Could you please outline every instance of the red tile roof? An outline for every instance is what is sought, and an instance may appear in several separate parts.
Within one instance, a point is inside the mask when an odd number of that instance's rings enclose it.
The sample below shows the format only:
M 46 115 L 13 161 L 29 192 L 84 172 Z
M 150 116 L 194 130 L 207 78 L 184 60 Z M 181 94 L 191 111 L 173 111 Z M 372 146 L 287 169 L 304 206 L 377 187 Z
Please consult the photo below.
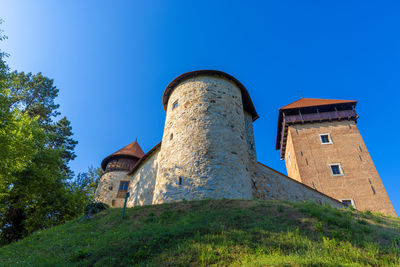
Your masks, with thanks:
M 326 99 L 306 98 L 302 98 L 300 99 L 280 108 L 280 110 L 285 110 L 290 109 L 307 107 L 316 106 L 330 105 L 335 104 L 339 104 L 356 102 L 358 101 L 350 100 L 344 100 Z
M 300 110 L 312 108 L 312 109 L 322 107 L 337 107 L 345 105 L 346 106 L 353 105 L 353 109 L 358 102 L 354 100 L 347 100 L 327 99 L 305 98 L 301 98 L 279 109 L 278 120 L 277 135 L 276 144 L 276 148 L 278 151 L 281 147 L 281 139 L 282 129 L 283 113 L 288 113 Z
M 136 163 L 132 168 L 128 174 L 128 175 L 132 175 L 145 160 L 153 154 L 157 149 L 161 147 L 162 142 L 161 141 L 157 144 L 150 150 L 138 161 Z
M 124 147 L 119 150 L 108 156 L 102 161 L 101 165 L 104 171 L 106 167 L 108 163 L 108 162 L 115 158 L 120 157 L 125 157 L 132 158 L 138 160 L 142 158 L 145 154 L 137 142 L 137 141 L 134 142 Z

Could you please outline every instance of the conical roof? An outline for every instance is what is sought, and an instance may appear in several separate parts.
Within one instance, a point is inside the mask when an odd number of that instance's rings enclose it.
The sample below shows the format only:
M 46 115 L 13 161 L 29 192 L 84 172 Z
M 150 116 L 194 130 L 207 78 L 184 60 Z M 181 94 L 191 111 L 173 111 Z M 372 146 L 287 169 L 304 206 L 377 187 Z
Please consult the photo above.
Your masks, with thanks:
M 302 98 L 300 99 L 295 101 L 279 109 L 281 110 L 285 110 L 290 109 L 307 107 L 318 106 L 330 105 L 339 104 L 351 103 L 355 103 L 358 101 L 350 100 L 346 100 L 326 99 L 306 98 Z
M 145 154 L 136 140 L 130 144 L 124 147 L 119 150 L 108 156 L 102 161 L 101 166 L 104 171 L 106 167 L 108 163 L 109 162 L 115 158 L 130 158 L 138 160 L 142 158 Z

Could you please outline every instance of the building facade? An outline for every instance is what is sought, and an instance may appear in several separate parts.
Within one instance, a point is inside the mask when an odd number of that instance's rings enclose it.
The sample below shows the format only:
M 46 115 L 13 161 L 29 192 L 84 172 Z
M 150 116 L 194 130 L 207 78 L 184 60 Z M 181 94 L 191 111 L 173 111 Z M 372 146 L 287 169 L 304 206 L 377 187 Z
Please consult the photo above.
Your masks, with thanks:
M 219 71 L 203 70 L 181 74 L 168 85 L 163 95 L 163 105 L 166 112 L 166 117 L 162 141 L 145 154 L 136 141 L 104 159 L 101 166 L 105 172 L 100 181 L 96 194 L 96 200 L 106 203 L 114 207 L 121 207 L 128 191 L 127 207 L 156 204 L 177 201 L 211 198 L 216 199 L 278 199 L 299 201 L 312 200 L 322 203 L 328 203 L 337 207 L 344 206 L 339 200 L 313 185 L 314 178 L 304 178 L 294 171 L 288 169 L 289 174 L 293 179 L 262 164 L 257 161 L 253 124 L 258 115 L 247 90 L 239 81 L 230 75 Z M 381 190 L 375 178 L 370 178 L 376 190 Z M 286 139 L 290 130 L 284 133 Z M 386 210 L 381 211 L 390 214 Z
M 280 151 L 281 158 L 285 160 L 288 176 L 315 189 L 358 209 L 376 211 L 386 214 L 397 216 L 394 209 L 356 124 L 358 117 L 355 109 L 357 102 L 345 100 L 311 99 L 302 98 L 280 109 L 279 116 L 277 140 L 277 147 Z

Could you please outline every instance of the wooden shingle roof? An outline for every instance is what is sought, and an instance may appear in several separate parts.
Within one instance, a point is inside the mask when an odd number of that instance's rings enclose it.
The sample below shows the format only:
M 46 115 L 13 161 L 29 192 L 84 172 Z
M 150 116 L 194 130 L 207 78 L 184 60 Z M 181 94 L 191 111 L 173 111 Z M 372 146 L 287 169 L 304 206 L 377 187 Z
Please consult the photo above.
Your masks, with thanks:
M 110 162 L 112 159 L 124 157 L 125 158 L 131 158 L 137 160 L 141 159 L 145 154 L 136 140 L 130 144 L 124 147 L 119 150 L 108 156 L 102 161 L 101 166 L 104 171 L 109 161 Z

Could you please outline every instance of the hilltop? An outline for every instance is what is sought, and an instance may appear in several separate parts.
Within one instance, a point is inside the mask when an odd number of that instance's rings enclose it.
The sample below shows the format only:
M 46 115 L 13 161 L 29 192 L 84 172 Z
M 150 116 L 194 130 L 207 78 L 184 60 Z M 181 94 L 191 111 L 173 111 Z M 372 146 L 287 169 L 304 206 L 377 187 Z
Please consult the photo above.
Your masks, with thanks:
M 284 266 L 400 266 L 400 219 L 371 213 L 345 209 L 341 210 L 308 202 L 265 201 L 255 200 L 203 200 L 132 208 L 127 210 L 125 219 L 121 220 L 121 209 L 108 209 L 89 218 L 82 217 L 59 226 L 36 233 L 20 241 L 0 248 L 0 266 L 7 266 L 129 266 L 133 265 L 146 266 L 200 266 L 204 265 L 263 266 L 277 265 Z

